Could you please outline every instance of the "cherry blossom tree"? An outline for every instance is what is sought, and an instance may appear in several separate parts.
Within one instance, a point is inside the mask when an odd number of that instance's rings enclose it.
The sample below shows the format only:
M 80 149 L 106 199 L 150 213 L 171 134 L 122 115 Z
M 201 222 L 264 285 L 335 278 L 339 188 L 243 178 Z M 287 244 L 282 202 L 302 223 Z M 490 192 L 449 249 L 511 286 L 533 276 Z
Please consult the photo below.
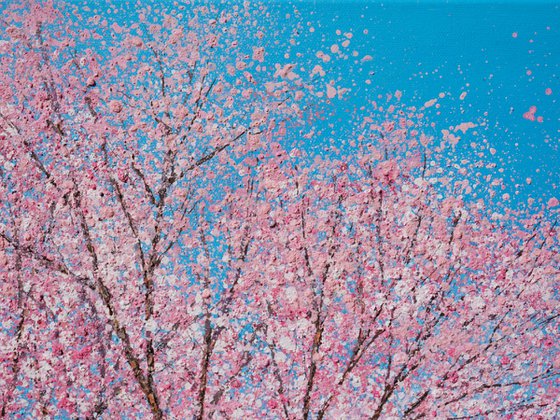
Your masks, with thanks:
M 55 2 L 8 5 L 1 22 L 0 201 L 0 401 L 2 417 L 120 418 L 386 418 L 555 417 L 559 408 L 559 278 L 558 201 L 520 211 L 498 205 L 489 186 L 484 199 L 472 195 L 476 163 L 450 161 L 445 152 L 455 141 L 444 137 L 440 144 L 423 133 L 419 115 L 413 110 L 364 110 L 349 141 L 321 155 L 287 139 L 299 136 L 298 124 L 312 124 L 303 113 L 305 103 L 320 105 L 336 96 L 320 97 L 313 84 L 298 76 L 294 64 L 269 65 L 262 43 L 264 11 L 248 4 L 228 7 L 212 6 L 137 9 L 137 18 L 128 23 Z

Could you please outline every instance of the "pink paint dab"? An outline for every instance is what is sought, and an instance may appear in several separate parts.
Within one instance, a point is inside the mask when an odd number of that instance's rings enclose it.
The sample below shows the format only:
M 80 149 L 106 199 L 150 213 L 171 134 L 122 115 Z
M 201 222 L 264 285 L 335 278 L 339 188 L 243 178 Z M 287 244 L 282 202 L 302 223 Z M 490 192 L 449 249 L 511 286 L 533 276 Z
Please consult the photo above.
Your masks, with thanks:
M 545 94 L 547 95 L 551 95 L 552 93 L 552 89 L 550 88 L 546 88 L 545 90 Z
M 536 117 L 535 116 L 536 110 L 537 112 L 537 107 L 535 106 L 531 106 L 528 111 L 523 114 L 523 118 L 524 118 L 530 121 L 535 121 Z

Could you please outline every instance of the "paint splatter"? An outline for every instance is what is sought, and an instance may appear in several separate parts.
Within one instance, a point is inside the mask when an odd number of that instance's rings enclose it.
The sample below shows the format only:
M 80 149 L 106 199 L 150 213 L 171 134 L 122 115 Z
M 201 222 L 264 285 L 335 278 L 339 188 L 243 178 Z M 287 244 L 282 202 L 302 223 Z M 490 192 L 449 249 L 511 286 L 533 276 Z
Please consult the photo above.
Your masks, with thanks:
M 429 108 L 435 105 L 437 101 L 437 98 L 436 98 L 429 100 L 424 103 L 424 108 Z
M 536 114 L 537 108 L 536 106 L 531 106 L 528 111 L 523 114 L 523 118 L 524 118 L 530 121 L 535 121 L 536 119 L 535 112 Z

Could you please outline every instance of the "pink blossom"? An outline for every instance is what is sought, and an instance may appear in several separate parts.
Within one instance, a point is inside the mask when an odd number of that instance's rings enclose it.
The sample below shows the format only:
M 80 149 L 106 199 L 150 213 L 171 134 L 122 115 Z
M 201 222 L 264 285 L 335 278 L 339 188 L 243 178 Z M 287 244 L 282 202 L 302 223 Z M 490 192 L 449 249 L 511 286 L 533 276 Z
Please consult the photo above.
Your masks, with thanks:
M 121 102 L 114 100 L 113 100 L 109 102 L 109 106 L 110 110 L 114 113 L 120 113 L 122 110 L 123 109 L 122 104 Z

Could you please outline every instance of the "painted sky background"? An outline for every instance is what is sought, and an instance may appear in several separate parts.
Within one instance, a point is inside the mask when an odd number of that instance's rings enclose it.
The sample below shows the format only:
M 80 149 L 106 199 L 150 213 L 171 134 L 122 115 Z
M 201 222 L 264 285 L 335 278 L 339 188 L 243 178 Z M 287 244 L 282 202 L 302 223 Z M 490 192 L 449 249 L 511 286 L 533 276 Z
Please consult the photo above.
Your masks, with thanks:
M 426 120 L 435 125 L 426 129 L 430 134 L 441 137 L 441 130 L 465 122 L 485 125 L 463 135 L 455 151 L 460 156 L 483 152 L 486 158 L 498 164 L 492 171 L 494 176 L 503 176 L 511 198 L 510 205 L 524 204 L 529 197 L 544 200 L 558 195 L 560 164 L 560 110 L 559 106 L 560 8 L 557 2 L 483 1 L 408 1 L 370 2 L 329 1 L 277 2 L 269 6 L 283 35 L 276 39 L 278 60 L 301 62 L 313 59 L 327 71 L 326 81 L 333 80 L 337 85 L 351 89 L 336 106 L 337 112 L 335 137 L 349 127 L 349 111 L 368 105 L 368 101 L 399 90 L 403 93 L 401 101 L 405 105 L 421 107 L 428 101 L 437 98 L 437 103 L 426 110 Z M 338 59 L 329 49 L 336 43 L 347 57 Z M 331 55 L 331 60 L 325 63 L 315 55 L 318 50 Z M 534 122 L 523 116 L 534 106 Z M 348 33 L 353 34 L 347 47 L 340 46 Z M 295 39 L 294 45 L 286 49 L 290 37 Z M 361 61 L 366 54 L 372 56 L 372 61 Z M 296 22 L 301 22 L 301 27 L 295 28 Z
M 419 108 L 432 103 L 426 110 L 426 131 L 433 136 L 441 136 L 441 130 L 466 122 L 476 123 L 479 127 L 464 134 L 453 153 L 468 156 L 478 152 L 499 165 L 490 172 L 497 173 L 501 168 L 513 204 L 524 203 L 530 196 L 545 202 L 552 196 L 560 197 L 558 189 L 560 166 L 560 110 L 558 106 L 560 54 L 560 6 L 554 2 L 540 3 L 515 1 L 486 3 L 478 1 L 448 2 L 355 2 L 331 1 L 279 2 L 268 4 L 271 14 L 267 53 L 278 56 L 270 62 L 318 63 L 326 70 L 325 82 L 332 80 L 337 86 L 350 89 L 342 98 L 331 103 L 335 113 L 325 124 L 334 123 L 333 127 L 325 127 L 324 136 L 311 139 L 317 144 L 351 135 L 354 121 L 351 117 L 353 110 L 368 107 L 372 99 L 383 102 L 387 95 L 402 91 L 401 103 Z M 326 62 L 316 55 L 319 50 L 333 57 Z M 534 114 L 526 114 L 532 107 L 536 107 Z
M 560 108 L 557 103 L 560 92 L 560 5 L 558 1 L 496 0 L 490 2 L 481 0 L 415 1 L 406 0 L 376 1 L 321 0 L 251 2 L 266 5 L 269 14 L 264 23 L 268 30 L 261 42 L 266 48 L 268 63 L 295 63 L 308 69 L 319 63 L 326 72 L 322 82 L 349 89 L 342 99 L 333 101 L 325 112 L 334 112 L 323 124 L 323 134 L 308 140 L 309 147 L 322 145 L 355 135 L 356 114 L 371 106 L 371 100 L 384 103 L 387 95 L 402 91 L 401 105 L 420 108 L 430 101 L 438 100 L 426 110 L 424 132 L 437 138 L 442 138 L 441 131 L 465 122 L 477 124 L 477 128 L 464 134 L 453 152 L 459 157 L 483 153 L 482 159 L 498 165 L 484 173 L 504 179 L 510 199 L 508 205 L 523 205 L 529 197 L 545 202 L 551 197 L 560 195 Z M 89 7 L 86 15 L 102 14 L 124 23 L 136 20 L 133 1 L 87 1 L 74 2 L 79 8 Z M 327 62 L 316 56 L 320 50 L 332 58 Z M 536 108 L 531 120 L 523 117 L 532 107 Z M 240 0 L 226 1 L 221 7 L 231 7 Z M 332 53 L 333 44 L 338 46 L 340 52 Z

